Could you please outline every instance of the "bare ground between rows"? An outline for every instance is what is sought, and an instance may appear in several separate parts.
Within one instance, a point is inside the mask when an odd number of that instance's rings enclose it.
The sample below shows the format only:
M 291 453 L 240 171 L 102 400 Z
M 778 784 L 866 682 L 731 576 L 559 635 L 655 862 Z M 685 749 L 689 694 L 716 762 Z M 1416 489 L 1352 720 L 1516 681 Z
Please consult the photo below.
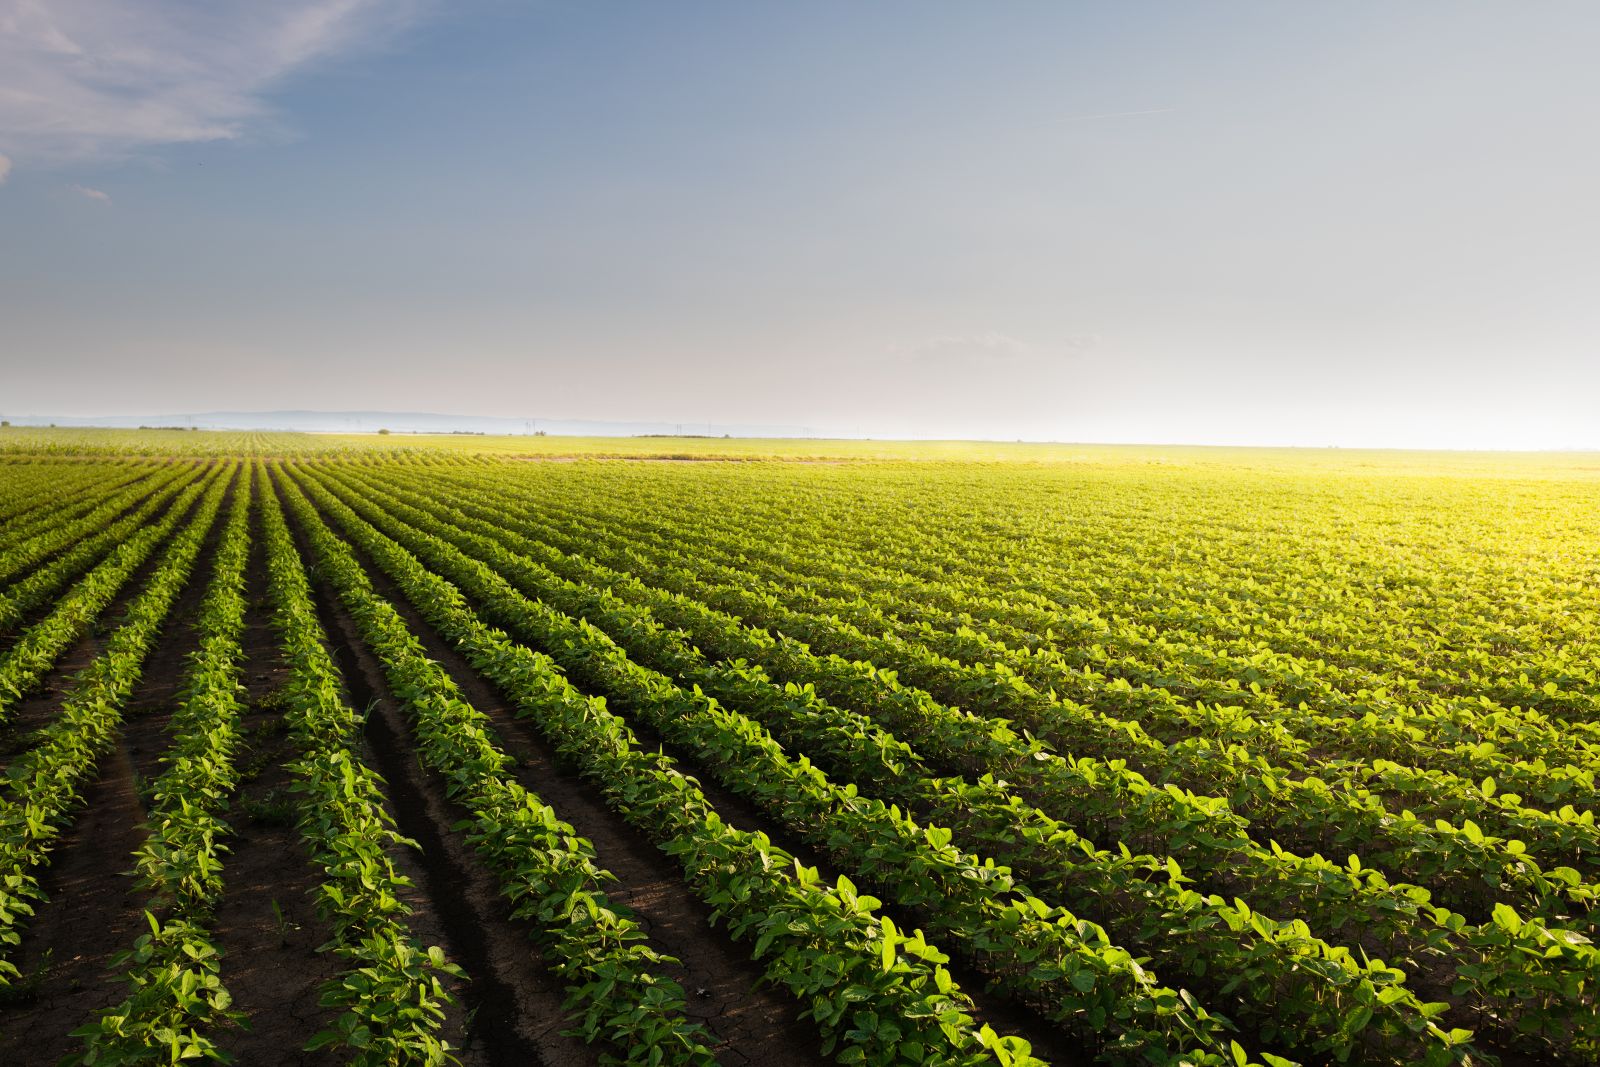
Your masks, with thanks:
M 1075 896 L 1062 900 L 1079 914 L 1085 917 L 1098 919 L 1103 922 L 1111 917 L 1104 914 L 1099 914 L 1105 906 L 1114 902 L 1095 900 Z M 1222 891 L 1227 898 L 1249 897 L 1249 886 L 1236 878 L 1230 878 L 1224 874 L 1211 875 L 1209 880 L 1214 888 Z M 1055 806 L 1023 789 L 1019 790 L 1032 802 L 1039 803 L 1052 814 L 1059 818 L 1066 818 L 1069 823 L 1073 822 L 1069 814 L 1055 810 Z M 540 540 L 554 550 L 565 553 L 568 549 L 545 538 L 540 538 L 537 533 L 524 530 L 524 535 Z M 804 681 L 785 672 L 775 670 L 774 676 L 780 683 L 791 681 L 799 683 Z M 965 770 L 958 765 L 945 763 L 937 767 L 943 773 L 961 773 Z M 1369 938 L 1365 946 L 1374 955 L 1381 955 L 1383 946 Z M 633 578 L 651 585 L 652 579 L 635 571 L 627 571 Z M 1123 834 L 1099 832 L 1091 835 L 1105 839 L 1120 839 Z M 1213 982 L 1200 982 L 1198 988 L 1203 989 L 1214 989 L 1223 981 L 1219 979 Z M 853 710 L 866 715 L 870 719 L 874 718 L 868 710 L 848 704 Z M 973 985 L 972 978 L 981 983 L 981 978 L 969 974 L 963 985 Z M 629 523 L 631 529 L 642 529 L 642 523 Z M 927 811 L 918 812 L 918 817 L 926 817 Z M 941 693 L 934 693 L 934 697 L 942 699 Z M 896 667 L 897 663 L 889 663 L 888 667 Z M 653 584 L 651 588 L 664 588 Z M 1442 996 L 1435 999 L 1446 999 Z M 1047 1021 L 1042 1025 L 1049 1026 Z
M 450 983 L 454 1004 L 446 1021 L 446 1036 L 467 1066 L 498 1067 L 534 1063 L 557 1067 L 597 1064 L 599 1055 L 580 1040 L 561 1033 L 571 1025 L 562 1011 L 563 986 L 541 963 L 526 924 L 510 918 L 492 874 L 478 862 L 454 826 L 467 813 L 446 798 L 442 782 L 422 769 L 405 716 L 389 689 L 381 664 L 361 639 L 358 627 L 312 568 L 314 601 L 354 706 L 367 709 L 366 739 L 372 764 L 385 778 L 387 797 L 399 831 L 420 846 L 395 855 L 396 868 L 413 883 L 404 897 L 413 910 L 409 926 L 421 944 L 439 944 L 468 979 Z M 300 530 L 294 530 L 303 557 L 310 561 Z
M 34 732 L 54 719 L 64 698 L 70 691 L 77 675 L 104 649 L 107 636 L 121 621 L 128 607 L 142 591 L 145 583 L 158 566 L 164 549 L 176 531 L 167 540 L 156 546 L 148 558 L 135 569 L 107 605 L 45 673 L 31 693 L 16 704 L 7 722 L 0 724 L 0 772 L 30 746 Z M 203 561 L 197 561 L 196 575 L 203 575 Z M 19 637 L 27 631 L 25 625 L 12 636 Z M 191 504 L 190 515 L 198 503 Z
M 90 506 L 84 509 L 84 515 L 104 501 L 90 502 L 89 496 L 111 497 L 137 486 L 139 478 L 133 478 L 113 488 L 106 488 L 114 478 L 102 484 L 71 487 L 67 499 L 54 498 L 42 493 L 23 512 L 0 519 L 0 532 L 3 536 L 3 541 L 13 548 L 18 548 L 45 532 L 45 525 L 56 526 L 61 524 L 60 515 L 88 502 Z M 26 578 L 29 573 L 58 555 L 61 549 L 49 552 L 29 568 L 8 575 L 0 584 L 8 587 Z M 68 521 L 75 521 L 80 515 Z
M 793 834 L 743 797 L 726 788 L 706 771 L 694 754 L 667 742 L 654 728 L 630 716 L 630 724 L 646 748 L 663 747 L 687 772 L 695 774 L 712 806 L 731 824 L 762 832 L 805 865 L 816 867 L 830 882 L 835 876 L 836 864 Z M 974 1001 L 974 1017 L 999 1031 L 1027 1038 L 1038 1054 L 1063 1063 L 1081 1062 L 1087 1058 L 1080 1042 L 1030 1007 L 988 991 L 984 977 L 957 957 L 949 964 L 953 976 Z M 493 687 L 476 675 L 472 668 L 410 609 L 397 589 L 361 551 L 352 545 L 379 589 L 402 610 L 414 632 L 422 635 L 432 657 L 443 662 L 464 689 L 469 679 L 489 702 L 505 707 Z M 881 909 L 905 929 L 917 927 L 916 917 L 890 902 Z M 861 878 L 862 884 L 877 895 L 892 901 L 892 885 L 871 885 L 871 879 Z M 526 724 L 513 721 L 500 729 L 526 732 Z M 508 708 L 504 710 L 504 718 L 512 716 Z
M 1542 1062 L 1519 1047 L 1520 1036 L 1505 1027 L 1485 1027 L 1484 1022 L 1459 1005 L 1450 988 L 1456 977 L 1453 962 L 1438 958 L 1408 972 L 1408 983 L 1423 1000 L 1451 1004 L 1452 1008 L 1436 1020 L 1447 1029 L 1454 1027 L 1478 1030 L 1477 1045 L 1500 1058 L 1505 1067 L 1520 1067 Z M 1387 956 L 1391 946 L 1370 932 L 1342 930 L 1328 940 L 1364 951 L 1375 959 Z M 1207 876 L 1206 885 L 1228 899 L 1251 899 L 1252 887 L 1248 880 L 1226 872 L 1216 872 Z M 1204 978 L 1188 977 L 1188 987 L 1205 999 L 1225 1006 L 1228 997 L 1219 991 L 1226 982 L 1226 975 L 1209 975 Z M 1063 900 L 1082 916 L 1106 922 L 1115 917 L 1103 913 L 1105 907 L 1116 903 L 1074 897 Z M 1025 789 L 1020 791 L 1050 812 L 1071 822 L 1070 812 L 1056 811 L 1049 800 L 1033 796 Z M 1264 847 L 1268 843 L 1262 823 L 1254 823 L 1250 833 Z M 1089 832 L 1100 840 L 1124 839 L 1121 832 Z M 1310 914 L 1298 909 L 1283 917 L 1313 918 Z M 947 765 L 945 771 L 957 771 L 961 768 Z M 1151 778 L 1160 784 L 1160 777 L 1152 772 Z M 645 576 L 634 574 L 640 581 L 650 581 Z M 783 674 L 781 680 L 797 680 Z M 1160 849 L 1160 841 L 1148 847 Z
M 651 725 L 629 715 L 627 720 L 644 748 L 665 750 L 685 773 L 692 774 L 715 809 L 731 824 L 764 834 L 772 843 L 809 867 L 815 867 L 826 882 L 835 883 L 839 872 L 838 863 L 801 839 L 746 798 L 726 787 L 696 754 L 668 740 Z M 974 1018 L 1002 1033 L 1027 1038 L 1036 1054 L 1058 1063 L 1083 1062 L 1089 1057 L 1078 1042 L 1029 1006 L 988 988 L 987 978 L 963 955 L 937 935 L 928 939 L 952 957 L 946 967 L 972 1001 Z M 889 916 L 902 930 L 914 930 L 923 924 L 917 913 L 896 903 L 893 883 L 858 873 L 851 881 L 880 899 L 879 912 Z
M 80 1044 L 69 1032 L 120 1001 L 127 989 L 112 973 L 111 961 L 145 931 L 144 897 L 134 890 L 132 852 L 144 842 L 146 810 L 140 794 L 141 780 L 153 770 L 168 741 L 165 730 L 188 655 L 198 642 L 194 626 L 210 576 L 223 519 L 220 513 L 209 530 L 188 580 L 172 606 L 124 709 L 124 726 L 113 749 L 98 760 L 95 779 L 84 791 L 85 804 L 56 843 L 39 880 L 47 898 L 36 906 L 36 918 L 26 927 L 16 965 L 29 978 L 19 1002 L 0 1014 L 0 1062 L 15 1062 L 7 1054 L 32 1056 L 51 1063 Z
M 1438 1020 L 1448 1029 L 1453 1026 L 1479 1030 L 1478 1044 L 1500 1058 L 1507 1067 L 1520 1067 L 1540 1061 L 1518 1047 L 1518 1035 L 1484 1028 L 1481 1021 L 1459 1007 L 1454 1007 Z M 1420 972 L 1413 970 L 1410 974 L 1410 983 L 1424 1000 L 1454 1003 L 1449 989 L 1455 977 L 1454 968 L 1447 960 L 1439 960 Z M 1250 897 L 1250 886 L 1245 881 L 1220 873 L 1212 876 L 1211 881 L 1228 899 Z M 1227 999 L 1217 992 L 1227 976 L 1218 976 L 1210 980 L 1197 980 L 1190 976 L 1190 986 L 1206 1000 L 1209 996 L 1220 1003 Z M 1386 955 L 1388 946 L 1371 935 L 1358 934 L 1349 942 L 1354 948 L 1357 944 L 1375 958 Z M 1094 912 L 1113 902 L 1074 898 L 1065 901 L 1082 915 L 1095 918 Z M 976 976 L 969 975 L 962 983 L 968 986 Z M 1113 833 L 1098 836 L 1115 838 L 1121 836 Z M 797 680 L 781 674 L 780 680 Z M 1109 915 L 1097 915 L 1103 922 Z M 635 574 L 642 581 L 649 579 Z
M 87 531 L 79 539 L 54 548 L 33 563 L 23 572 L 4 583 L 7 589 L 50 566 L 62 556 L 97 535 L 107 527 L 120 521 L 131 514 L 168 486 L 141 486 L 138 495 L 100 523 L 96 529 Z M 18 623 L 6 629 L 5 634 L 7 638 L 22 632 L 45 616 L 53 609 L 56 597 L 44 604 L 25 613 Z M 68 588 L 86 573 L 106 558 L 118 546 L 114 544 L 97 551 L 79 573 L 68 580 L 63 589 Z M 158 522 L 176 500 L 176 495 L 145 520 L 145 525 Z M 113 496 L 131 487 L 123 485 L 107 496 Z
M 760 985 L 763 969 L 711 922 L 710 909 L 693 894 L 677 864 L 602 802 L 594 787 L 556 753 L 530 725 L 516 718 L 514 706 L 470 666 L 461 655 L 422 620 L 384 574 L 363 558 L 362 562 L 379 593 L 393 604 L 433 658 L 452 676 L 468 702 L 490 717 L 503 749 L 517 761 L 516 779 L 555 809 L 558 815 L 594 846 L 598 864 L 618 877 L 618 882 L 606 888 L 609 897 L 633 911 L 648 933 L 651 946 L 679 960 L 679 965 L 666 970 L 688 993 L 687 1014 L 703 1022 L 716 1038 L 719 1063 L 778 1067 L 824 1062 L 816 1029 L 798 1017 L 798 1005 L 780 991 Z
M 240 723 L 244 743 L 235 756 L 243 778 L 225 817 L 232 828 L 224 870 L 225 892 L 211 924 L 212 941 L 222 954 L 222 978 L 244 1023 L 216 1035 L 217 1043 L 239 1063 L 267 1067 L 327 1067 L 339 1061 L 335 1050 L 302 1051 L 312 1036 L 332 1026 L 335 1012 L 320 1005 L 321 987 L 340 972 L 340 959 L 317 949 L 331 937 L 331 929 L 317 916 L 314 895 L 321 879 L 296 827 L 297 797 L 289 790 L 295 778 L 286 765 L 296 757 L 276 695 L 288 676 L 266 598 L 265 556 L 260 540 L 260 520 L 258 511 L 252 517 L 252 547 L 246 581 L 247 615 L 241 640 L 246 707 Z
M 945 967 L 973 1003 L 973 1016 L 978 1023 L 988 1024 L 998 1032 L 1027 1039 L 1036 1054 L 1056 1064 L 1085 1063 L 1090 1056 L 1076 1039 L 1030 1006 L 989 988 L 988 979 L 976 968 L 970 958 L 936 934 L 927 939 L 951 957 Z M 628 722 L 644 747 L 666 751 L 685 772 L 693 775 L 716 810 L 731 824 L 765 834 L 772 843 L 792 855 L 804 865 L 817 868 L 821 877 L 830 884 L 837 882 L 838 864 L 790 831 L 744 797 L 725 787 L 691 752 L 667 740 L 651 725 L 630 718 Z M 879 913 L 889 916 L 900 929 L 910 931 L 925 925 L 919 914 L 896 903 L 893 882 L 857 872 L 851 882 L 880 899 Z
M 806 866 L 815 867 L 830 883 L 837 878 L 837 864 L 740 795 L 725 787 L 694 753 L 666 740 L 654 727 L 629 714 L 628 721 L 645 748 L 663 748 L 688 773 L 694 774 L 709 801 L 727 821 L 742 828 L 759 831 Z M 1089 1056 L 1079 1041 L 1030 1006 L 1001 993 L 990 991 L 985 977 L 964 957 L 953 953 L 948 968 L 974 1004 L 974 1018 L 1000 1032 L 1025 1037 L 1038 1054 L 1060 1063 L 1082 1062 Z M 917 914 L 895 904 L 893 883 L 858 876 L 855 880 L 884 902 L 880 909 L 904 929 L 916 929 L 921 923 Z M 404 599 L 365 554 L 352 545 L 376 584 L 393 603 Z M 414 613 L 403 607 L 413 630 L 430 630 Z M 440 658 L 433 641 L 429 646 L 432 657 Z M 574 682 L 583 686 L 590 680 L 572 676 Z M 461 662 L 461 667 L 471 675 L 471 666 Z

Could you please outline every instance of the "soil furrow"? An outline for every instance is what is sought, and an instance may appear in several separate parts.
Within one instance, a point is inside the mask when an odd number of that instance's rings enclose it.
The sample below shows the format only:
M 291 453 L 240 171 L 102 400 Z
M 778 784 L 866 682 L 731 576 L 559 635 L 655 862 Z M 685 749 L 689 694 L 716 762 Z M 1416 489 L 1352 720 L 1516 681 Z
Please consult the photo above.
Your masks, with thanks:
M 577 1040 L 562 1037 L 561 988 L 537 963 L 537 956 L 525 933 L 506 918 L 491 876 L 479 866 L 451 826 L 464 814 L 444 798 L 442 786 L 426 775 L 410 749 L 410 739 L 401 709 L 389 694 L 380 664 L 361 641 L 353 620 L 337 605 L 313 566 L 308 566 L 318 613 L 353 706 L 367 709 L 365 761 L 384 777 L 387 802 L 399 832 L 417 843 L 419 849 L 402 849 L 394 856 L 395 866 L 413 885 L 403 897 L 414 912 L 407 922 L 420 944 L 441 946 L 468 979 L 447 983 L 455 1002 L 448 1010 L 444 1035 L 467 1067 L 592 1063 L 597 1059 Z M 291 528 L 304 559 L 312 561 L 298 530 Z
M 688 992 L 687 1014 L 704 1022 L 717 1040 L 717 1057 L 723 1064 L 779 1067 L 824 1062 L 817 1031 L 798 1017 L 799 1007 L 780 990 L 759 986 L 763 969 L 711 922 L 710 909 L 694 896 L 677 864 L 607 807 L 592 787 L 558 757 L 529 724 L 516 719 L 514 707 L 423 620 L 379 569 L 358 550 L 357 554 L 378 592 L 393 604 L 433 658 L 452 676 L 466 700 L 492 719 L 504 750 L 516 759 L 518 781 L 536 793 L 595 847 L 597 862 L 620 880 L 606 894 L 636 913 L 655 948 L 680 960 L 680 965 L 666 972 Z M 730 821 L 744 824 L 729 812 Z
M 54 719 L 64 697 L 71 689 L 74 678 L 104 649 L 107 636 L 119 624 L 129 605 L 142 591 L 145 583 L 158 566 L 165 547 L 181 529 L 181 522 L 131 574 L 106 607 L 45 674 L 33 693 L 15 704 L 8 720 L 0 724 L 0 773 L 19 755 L 29 747 L 34 732 Z M 7 648 L 38 619 L 34 619 L 18 629 L 7 642 Z M 207 575 L 200 567 L 209 565 L 209 555 L 196 565 L 196 575 Z M 150 524 L 158 523 L 169 512 L 164 510 L 150 517 Z M 197 497 L 190 505 L 191 514 L 200 501 Z M 53 602 L 45 615 L 56 606 Z
M 5 1013 L 0 1033 L 0 1062 L 25 1062 L 7 1057 L 7 1052 L 53 1062 L 78 1045 L 70 1032 L 121 1000 L 127 989 L 113 960 L 146 930 L 144 897 L 134 890 L 132 853 L 144 842 L 146 810 L 140 790 L 168 745 L 165 727 L 190 652 L 198 639 L 193 627 L 208 584 L 223 522 L 213 521 L 187 583 L 172 606 L 124 709 L 125 723 L 114 748 L 97 760 L 97 776 L 85 791 L 86 806 L 58 840 L 40 882 L 47 896 L 26 928 L 16 963 L 28 979 L 19 1003 Z
M 665 739 L 655 728 L 617 705 L 611 706 L 627 720 L 644 747 L 666 751 L 685 773 L 692 774 L 713 806 L 727 821 L 744 829 L 762 832 L 774 843 L 832 882 L 840 872 L 838 865 L 744 797 L 721 785 L 694 753 Z M 1031 1007 L 1000 993 L 989 992 L 986 978 L 969 960 L 951 951 L 950 972 L 974 1003 L 974 1017 L 1001 1032 L 1024 1037 L 1033 1045 L 1036 1053 L 1058 1063 L 1082 1062 L 1087 1058 L 1079 1042 Z M 430 657 L 443 663 L 438 642 L 384 574 L 357 545 L 350 545 L 381 593 L 400 608 L 414 632 L 425 634 Z M 893 903 L 893 886 L 852 872 L 852 880 L 883 901 L 880 910 L 904 929 L 915 929 L 924 925 L 915 914 Z M 447 667 L 460 685 L 463 673 L 474 674 L 462 658 L 456 655 L 456 665 Z M 950 951 L 956 948 L 935 934 L 929 939 Z M 526 733 L 527 725 L 518 723 L 512 728 Z M 575 674 L 574 683 L 589 689 Z M 559 803 L 547 796 L 549 803 L 561 810 Z M 487 712 L 488 707 L 472 702 Z
M 331 1025 L 334 1013 L 320 1006 L 321 987 L 340 972 L 338 957 L 317 950 L 333 933 L 317 915 L 314 895 L 322 877 L 306 852 L 296 825 L 296 796 L 289 791 L 294 778 L 286 765 L 296 756 L 276 694 L 287 676 L 266 596 L 265 555 L 261 548 L 259 515 L 252 515 L 252 548 L 247 578 L 248 609 L 241 644 L 247 705 L 240 724 L 244 743 L 235 757 L 243 778 L 226 817 L 232 829 L 224 873 L 225 891 L 211 924 L 212 941 L 223 954 L 222 977 L 246 1025 L 216 1036 L 219 1045 L 239 1063 L 275 1067 L 326 1067 L 339 1061 L 335 1050 L 301 1051 L 312 1036 Z
M 34 574 L 48 567 L 62 556 L 143 506 L 153 496 L 160 492 L 166 486 L 143 486 L 143 491 L 110 516 L 103 518 L 98 526 L 91 530 L 86 530 L 78 539 L 55 547 L 21 571 L 0 584 L 6 590 L 26 580 Z M 53 605 L 48 603 L 25 614 L 17 624 L 7 629 L 9 633 L 20 632 L 48 613 Z M 113 544 L 96 553 L 84 571 L 91 569 L 116 548 Z M 113 496 L 126 490 L 129 486 L 121 486 L 106 495 Z M 148 522 L 159 521 L 159 513 L 150 518 Z M 70 521 L 77 521 L 81 516 Z

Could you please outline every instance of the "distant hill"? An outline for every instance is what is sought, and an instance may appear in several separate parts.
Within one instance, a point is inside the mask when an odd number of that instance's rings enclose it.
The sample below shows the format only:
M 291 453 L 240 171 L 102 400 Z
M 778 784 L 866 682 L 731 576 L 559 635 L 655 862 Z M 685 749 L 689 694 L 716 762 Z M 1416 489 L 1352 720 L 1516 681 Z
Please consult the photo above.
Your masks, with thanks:
M 208 412 L 80 417 L 40 415 L 3 415 L 16 426 L 39 426 L 136 428 L 142 426 L 193 426 L 204 429 L 263 430 L 318 432 L 373 432 L 383 428 L 396 432 L 441 433 L 529 434 L 537 431 L 558 436 L 611 436 L 678 435 L 753 437 L 818 437 L 816 430 L 799 426 L 696 423 L 635 422 L 456 415 L 420 412 L 284 410 L 248 412 Z

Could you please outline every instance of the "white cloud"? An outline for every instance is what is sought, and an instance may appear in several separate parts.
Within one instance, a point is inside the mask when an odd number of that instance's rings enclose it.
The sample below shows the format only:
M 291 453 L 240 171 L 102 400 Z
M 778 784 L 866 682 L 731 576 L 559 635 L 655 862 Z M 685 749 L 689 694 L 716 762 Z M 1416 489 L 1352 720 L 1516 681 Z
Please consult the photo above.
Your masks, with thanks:
M 261 96 L 281 78 L 311 62 L 382 40 L 414 19 L 420 0 L 225 0 L 0 0 L 0 150 L 18 162 L 62 163 L 118 158 L 150 146 L 237 138 L 270 111 Z
M 9 158 L 4 155 L 0 155 L 0 184 L 4 183 L 12 168 L 12 164 Z
M 78 185 L 69 185 L 69 190 L 85 198 L 108 204 L 112 202 L 109 194 L 99 189 Z

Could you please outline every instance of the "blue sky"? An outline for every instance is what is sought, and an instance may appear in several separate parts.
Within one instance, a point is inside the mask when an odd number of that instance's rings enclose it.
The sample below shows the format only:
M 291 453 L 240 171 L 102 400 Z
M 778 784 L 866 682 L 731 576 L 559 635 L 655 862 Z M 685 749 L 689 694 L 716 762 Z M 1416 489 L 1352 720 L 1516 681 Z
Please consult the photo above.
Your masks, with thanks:
M 830 433 L 1047 439 L 1484 447 L 1598 446 L 1599 328 L 1600 9 L 1586 4 L 1077 4 L 391 3 L 380 0 L 287 0 L 283 4 L 0 0 L 0 412 L 70 414 L 285 408 L 377 408 L 543 417 L 805 425 Z

